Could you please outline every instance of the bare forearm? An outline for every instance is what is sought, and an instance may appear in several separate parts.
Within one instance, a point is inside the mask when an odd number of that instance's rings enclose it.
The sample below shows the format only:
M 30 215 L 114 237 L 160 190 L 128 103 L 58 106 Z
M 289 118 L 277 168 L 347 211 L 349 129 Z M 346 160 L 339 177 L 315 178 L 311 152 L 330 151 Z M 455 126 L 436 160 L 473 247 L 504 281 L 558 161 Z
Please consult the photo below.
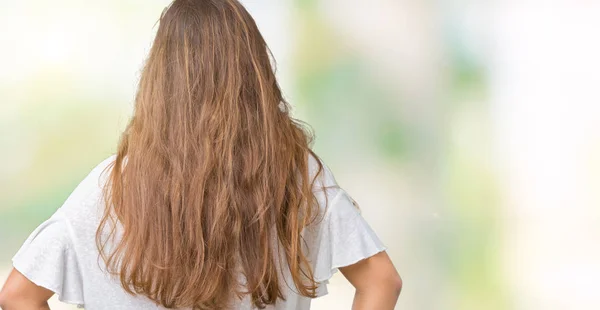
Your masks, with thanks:
M 382 289 L 380 290 L 356 291 L 354 299 L 353 304 L 352 310 L 393 310 L 395 306 L 399 296 L 401 290 L 389 289 Z

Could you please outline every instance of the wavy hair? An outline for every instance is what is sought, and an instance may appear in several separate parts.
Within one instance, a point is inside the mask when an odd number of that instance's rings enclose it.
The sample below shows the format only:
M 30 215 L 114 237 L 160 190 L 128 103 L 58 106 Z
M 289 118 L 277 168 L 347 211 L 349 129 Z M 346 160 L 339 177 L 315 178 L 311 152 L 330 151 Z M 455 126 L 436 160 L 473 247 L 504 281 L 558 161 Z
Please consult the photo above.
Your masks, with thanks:
M 315 297 L 317 285 L 303 246 L 301 231 L 318 217 L 318 208 L 314 192 L 315 180 L 309 172 L 309 156 L 319 157 L 309 148 L 314 138 L 307 125 L 289 116 L 290 105 L 284 100 L 271 64 L 272 56 L 252 17 L 237 0 L 175 0 L 161 15 L 156 36 L 141 74 L 133 115 L 119 142 L 116 158 L 110 169 L 103 195 L 106 207 L 96 234 L 96 244 L 109 273 L 117 276 L 127 293 L 144 295 L 165 308 L 227 309 L 235 297 L 250 296 L 254 306 L 262 308 L 284 298 L 281 286 L 287 285 L 281 277 L 282 259 L 286 260 L 295 288 L 302 296 Z M 319 174 L 324 167 L 317 159 Z

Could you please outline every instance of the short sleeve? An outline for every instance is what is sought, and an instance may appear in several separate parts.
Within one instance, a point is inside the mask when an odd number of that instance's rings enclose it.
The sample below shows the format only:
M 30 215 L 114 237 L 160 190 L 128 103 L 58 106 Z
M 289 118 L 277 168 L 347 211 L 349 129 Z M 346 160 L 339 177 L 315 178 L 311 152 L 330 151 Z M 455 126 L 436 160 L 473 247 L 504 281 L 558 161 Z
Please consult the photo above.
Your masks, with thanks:
M 33 231 L 12 259 L 14 268 L 35 284 L 48 289 L 57 294 L 60 301 L 72 304 L 84 305 L 82 278 L 77 258 L 73 250 L 72 241 L 70 237 L 68 224 L 60 208 L 52 217 L 44 222 Z
M 313 252 L 314 266 L 314 274 L 316 282 L 326 282 L 340 267 L 349 266 L 387 249 L 367 222 L 362 216 L 354 199 L 342 188 L 337 188 L 328 204 L 322 221 L 313 228 L 311 232 L 316 242 L 316 247 Z

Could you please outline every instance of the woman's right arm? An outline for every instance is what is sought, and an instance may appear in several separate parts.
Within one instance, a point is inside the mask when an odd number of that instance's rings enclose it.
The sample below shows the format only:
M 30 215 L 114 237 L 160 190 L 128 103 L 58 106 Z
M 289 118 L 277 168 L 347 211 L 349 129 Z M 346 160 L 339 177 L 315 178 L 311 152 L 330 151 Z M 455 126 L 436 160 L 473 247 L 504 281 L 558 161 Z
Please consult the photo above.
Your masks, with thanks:
M 387 253 L 384 251 L 373 256 L 348 266 L 339 268 L 342 273 L 346 278 L 356 289 L 353 306 L 352 310 L 393 310 L 402 288 L 402 281 Z

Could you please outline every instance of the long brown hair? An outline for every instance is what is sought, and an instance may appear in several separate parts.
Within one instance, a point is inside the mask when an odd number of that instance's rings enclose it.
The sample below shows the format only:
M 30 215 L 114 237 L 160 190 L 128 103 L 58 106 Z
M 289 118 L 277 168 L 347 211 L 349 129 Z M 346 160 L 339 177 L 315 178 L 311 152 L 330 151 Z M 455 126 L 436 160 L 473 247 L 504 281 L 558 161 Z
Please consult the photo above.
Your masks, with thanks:
M 106 208 L 96 235 L 97 246 L 109 272 L 118 276 L 127 293 L 144 295 L 166 308 L 191 307 L 195 309 L 228 309 L 233 298 L 250 295 L 253 304 L 260 309 L 284 297 L 281 285 L 289 285 L 282 279 L 279 249 L 287 262 L 296 290 L 301 295 L 315 297 L 317 285 L 303 246 L 301 231 L 318 217 L 318 208 L 314 194 L 315 180 L 309 172 L 309 156 L 317 157 L 310 148 L 312 137 L 306 125 L 289 115 L 290 106 L 283 98 L 274 73 L 271 54 L 252 17 L 237 0 L 176 0 L 162 13 L 157 34 L 141 75 L 133 116 L 121 138 L 104 193 Z M 119 226 L 123 231 L 114 245 L 107 242 L 114 239 Z M 318 174 L 323 167 L 318 159 Z

